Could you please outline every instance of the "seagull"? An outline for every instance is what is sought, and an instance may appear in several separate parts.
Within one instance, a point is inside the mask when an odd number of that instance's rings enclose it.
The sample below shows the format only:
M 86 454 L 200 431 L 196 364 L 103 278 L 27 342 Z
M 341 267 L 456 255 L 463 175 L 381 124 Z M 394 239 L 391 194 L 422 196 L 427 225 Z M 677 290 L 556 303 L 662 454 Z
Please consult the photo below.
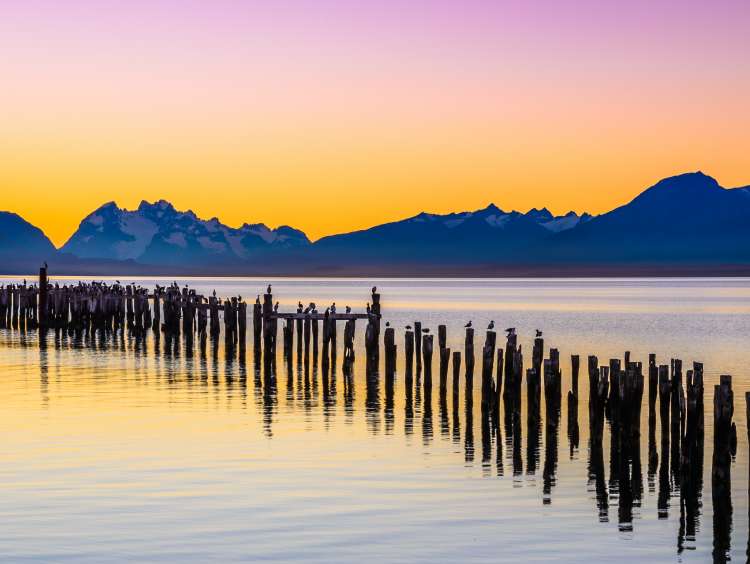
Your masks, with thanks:
M 494 320 L 490 322 L 488 326 L 488 330 L 493 330 L 494 328 Z
M 542 337 L 542 331 L 538 329 L 536 331 L 536 336 L 537 338 Z
M 472 327 L 472 321 L 470 321 L 463 327 L 468 328 Z

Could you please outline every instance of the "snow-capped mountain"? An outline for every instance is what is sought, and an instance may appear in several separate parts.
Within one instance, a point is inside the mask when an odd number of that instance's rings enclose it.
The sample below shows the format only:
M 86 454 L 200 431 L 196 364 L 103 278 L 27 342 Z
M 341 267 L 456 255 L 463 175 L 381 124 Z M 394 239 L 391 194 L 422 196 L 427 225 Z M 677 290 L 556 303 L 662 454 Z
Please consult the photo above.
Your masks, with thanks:
M 263 224 L 244 224 L 238 228 L 227 227 L 216 218 L 208 220 L 200 219 L 190 210 L 184 212 L 176 210 L 170 202 L 160 200 L 152 204 L 143 200 L 136 210 L 120 209 L 113 201 L 105 204 L 86 217 L 61 250 L 83 258 L 106 258 L 122 260 L 131 259 L 144 263 L 175 264 L 198 260 L 211 262 L 238 259 L 247 259 L 265 251 L 309 245 L 310 241 L 304 233 L 287 226 L 271 229 Z
M 316 242 L 312 247 L 312 253 L 317 258 L 330 259 L 352 253 L 358 260 L 365 259 L 375 261 L 435 261 L 448 260 L 454 262 L 493 261 L 515 257 L 522 258 L 530 247 L 591 218 L 587 213 L 581 216 L 571 213 L 564 216 L 555 217 L 546 209 L 532 211 L 526 214 L 515 211 L 506 212 L 493 203 L 482 209 L 442 215 L 423 212 L 413 217 L 355 232 L 327 237 Z

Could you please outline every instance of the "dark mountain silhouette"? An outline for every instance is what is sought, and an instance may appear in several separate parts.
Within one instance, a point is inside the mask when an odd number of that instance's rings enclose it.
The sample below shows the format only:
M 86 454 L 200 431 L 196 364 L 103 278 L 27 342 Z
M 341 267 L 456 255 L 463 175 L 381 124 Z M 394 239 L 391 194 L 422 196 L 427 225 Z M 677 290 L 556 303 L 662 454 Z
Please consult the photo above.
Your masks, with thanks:
M 22 269 L 28 264 L 33 262 L 37 267 L 44 261 L 55 257 L 57 252 L 54 246 L 41 230 L 14 213 L 2 211 L 0 215 L 0 264 L 3 271 L 10 273 Z
M 625 262 L 720 263 L 750 263 L 750 196 L 746 188 L 728 190 L 723 188 L 710 176 L 697 172 L 667 178 L 646 190 L 629 203 L 559 235 L 550 247 L 553 255 L 544 257 L 549 260 L 573 260 L 577 262 Z
M 525 215 L 516 211 L 506 212 L 491 203 L 486 208 L 472 212 L 455 213 L 444 215 L 421 213 L 411 218 L 350 233 L 325 237 L 316 242 L 308 252 L 316 260 L 328 261 L 347 255 L 358 260 L 400 264 L 421 263 L 470 264 L 492 262 L 505 262 L 521 258 L 527 247 L 534 242 L 546 240 L 555 233 L 575 227 L 580 222 L 587 222 L 591 217 L 587 214 L 581 217 L 573 213 L 555 218 L 548 210 L 532 210 Z
M 62 249 L 58 252 L 40 230 L 11 213 L 0 214 L 0 254 L 5 272 L 34 272 L 42 260 L 48 260 L 58 273 L 142 274 L 287 275 L 493 275 L 547 275 L 750 274 L 750 187 L 724 189 L 712 178 L 698 171 L 661 180 L 627 204 L 599 216 L 568 214 L 555 217 L 546 208 L 507 212 L 492 204 L 480 210 L 440 215 L 423 212 L 413 217 L 353 232 L 325 237 L 312 244 L 303 232 L 286 226 L 270 229 L 262 224 L 245 224 L 238 228 L 227 227 L 216 219 L 202 220 L 191 211 L 179 212 L 167 201 L 142 202 L 137 210 L 127 211 L 109 202 L 85 218 Z

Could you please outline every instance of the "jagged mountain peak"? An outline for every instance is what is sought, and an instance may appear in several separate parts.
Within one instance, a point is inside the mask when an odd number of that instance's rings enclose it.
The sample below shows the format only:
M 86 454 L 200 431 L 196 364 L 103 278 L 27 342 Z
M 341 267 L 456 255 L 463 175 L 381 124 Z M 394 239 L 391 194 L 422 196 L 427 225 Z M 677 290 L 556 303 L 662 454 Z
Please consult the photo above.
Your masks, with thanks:
M 167 200 L 161 199 L 151 203 L 144 199 L 134 211 L 120 208 L 113 202 L 109 202 L 88 215 L 81 223 L 78 229 L 61 249 L 84 258 L 105 258 L 130 259 L 151 263 L 199 260 L 220 260 L 245 259 L 256 253 L 272 248 L 281 248 L 309 244 L 307 237 L 300 231 L 287 229 L 274 230 L 262 225 L 245 224 L 239 229 L 226 226 L 216 217 L 206 220 L 201 219 L 191 210 L 179 211 Z

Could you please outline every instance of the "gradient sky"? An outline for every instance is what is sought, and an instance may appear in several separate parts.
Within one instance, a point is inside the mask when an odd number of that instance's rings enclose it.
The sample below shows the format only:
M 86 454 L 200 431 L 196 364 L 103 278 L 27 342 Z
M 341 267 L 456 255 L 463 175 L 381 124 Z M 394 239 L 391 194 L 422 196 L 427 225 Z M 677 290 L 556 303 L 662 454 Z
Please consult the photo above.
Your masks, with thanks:
M 664 176 L 701 169 L 726 186 L 750 184 L 750 1 L 478 1 L 335 0 L 213 1 L 11 0 L 0 3 L 0 209 L 13 210 L 44 229 L 57 245 L 63 243 L 84 216 L 107 200 L 132 208 L 141 200 L 165 198 L 204 217 L 217 216 L 229 225 L 262 221 L 272 226 L 285 223 L 304 229 L 313 238 L 400 218 L 424 210 L 442 212 L 482 207 L 491 201 L 506 209 L 524 210 L 545 205 L 553 211 L 608 211 Z

